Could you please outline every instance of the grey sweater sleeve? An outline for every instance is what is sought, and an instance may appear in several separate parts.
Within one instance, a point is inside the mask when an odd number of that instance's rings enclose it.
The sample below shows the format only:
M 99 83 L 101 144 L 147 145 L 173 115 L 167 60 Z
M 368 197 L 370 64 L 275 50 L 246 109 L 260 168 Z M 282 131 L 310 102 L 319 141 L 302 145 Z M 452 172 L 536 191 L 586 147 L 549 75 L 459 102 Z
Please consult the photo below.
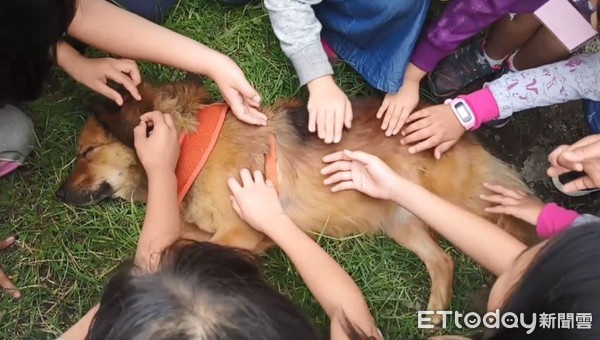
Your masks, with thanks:
M 584 214 L 579 217 L 573 221 L 571 227 L 577 227 L 585 225 L 589 223 L 598 223 L 600 222 L 600 218 L 596 216 L 589 214 Z
M 301 86 L 317 78 L 327 75 L 333 74 L 333 70 L 326 54 L 320 40 L 321 24 L 317 19 L 312 6 L 321 2 L 321 0 L 265 0 L 264 3 L 269 15 L 272 27 L 275 34 L 279 40 L 282 49 L 286 55 L 291 61 L 296 71 L 300 81 Z

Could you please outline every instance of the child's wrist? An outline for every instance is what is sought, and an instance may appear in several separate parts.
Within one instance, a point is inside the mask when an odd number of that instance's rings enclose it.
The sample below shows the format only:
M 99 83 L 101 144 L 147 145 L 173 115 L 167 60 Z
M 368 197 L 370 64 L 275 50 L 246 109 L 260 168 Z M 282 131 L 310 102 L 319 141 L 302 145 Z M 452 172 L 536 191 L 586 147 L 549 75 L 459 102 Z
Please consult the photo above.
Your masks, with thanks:
M 427 72 L 421 69 L 417 66 L 412 63 L 409 63 L 406 69 L 406 71 L 404 77 L 404 82 L 407 83 L 414 83 L 419 84 L 420 82 L 427 73 Z
M 337 87 L 337 85 L 334 80 L 332 75 L 324 75 L 324 76 L 316 78 L 307 83 L 307 87 L 309 91 L 310 92 L 316 90 L 318 90 L 325 86 L 332 86 L 332 85 Z
M 175 170 L 167 167 L 155 167 L 157 168 L 152 168 L 146 169 L 146 173 L 149 181 L 154 180 L 166 178 L 171 176 L 175 177 Z
M 498 118 L 499 114 L 499 110 L 495 99 L 491 91 L 487 87 L 469 94 L 457 97 L 464 100 L 469 107 L 475 118 L 475 125 L 469 130 L 475 130 L 481 126 L 482 124 Z

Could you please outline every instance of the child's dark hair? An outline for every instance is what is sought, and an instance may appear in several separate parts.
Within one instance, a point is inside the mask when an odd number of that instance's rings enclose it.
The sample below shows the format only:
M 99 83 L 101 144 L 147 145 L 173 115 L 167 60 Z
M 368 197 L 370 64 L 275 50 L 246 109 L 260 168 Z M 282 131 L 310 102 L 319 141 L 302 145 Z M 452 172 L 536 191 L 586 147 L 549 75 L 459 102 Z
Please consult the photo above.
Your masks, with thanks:
M 17 104 L 35 99 L 41 95 L 45 83 L 56 60 L 56 46 L 58 41 L 66 32 L 75 14 L 77 0 L 2 0 L 0 4 L 0 42 L 3 46 L 0 50 L 0 107 L 6 104 Z
M 105 288 L 100 305 L 87 336 L 86 340 L 107 339 L 116 340 L 135 339 L 174 340 L 201 339 L 220 339 L 253 340 L 258 339 L 315 340 L 319 338 L 313 325 L 300 309 L 266 282 L 262 275 L 259 257 L 250 251 L 226 247 L 206 242 L 178 241 L 163 253 L 157 271 L 150 273 L 128 262 L 120 267 Z M 352 338 L 357 340 L 366 338 Z
M 525 318 L 526 323 L 531 323 L 534 312 L 537 318 L 535 330 L 530 334 L 526 334 L 527 329 L 523 327 L 513 328 L 503 328 L 492 330 L 482 338 L 487 340 L 512 339 L 542 339 L 546 340 L 559 339 L 577 340 L 582 339 L 600 339 L 600 326 L 598 322 L 600 314 L 600 223 L 596 222 L 578 227 L 572 227 L 548 242 L 532 262 L 501 309 L 502 313 L 512 312 Z M 554 314 L 554 327 L 540 327 L 540 317 L 541 313 Z M 578 329 L 577 316 L 584 313 L 592 316 L 589 321 L 590 329 Z M 570 312 L 573 318 L 569 330 L 557 319 L 560 312 L 564 319 Z

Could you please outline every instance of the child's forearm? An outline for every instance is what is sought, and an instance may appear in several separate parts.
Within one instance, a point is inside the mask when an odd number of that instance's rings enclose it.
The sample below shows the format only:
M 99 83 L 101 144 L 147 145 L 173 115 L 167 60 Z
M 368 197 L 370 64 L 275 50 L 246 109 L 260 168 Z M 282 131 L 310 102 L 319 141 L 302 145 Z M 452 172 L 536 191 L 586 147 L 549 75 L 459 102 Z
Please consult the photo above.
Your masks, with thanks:
M 393 199 L 396 203 L 410 211 L 422 220 L 455 246 L 496 275 L 500 275 L 509 269 L 517 256 L 527 247 L 510 235 L 488 221 L 446 201 L 416 184 L 398 176 L 394 180 L 394 188 Z
M 173 172 L 149 174 L 149 185 L 146 215 L 140 236 L 136 253 L 136 263 L 139 265 L 150 265 L 152 269 L 157 263 L 160 253 L 174 242 L 180 237 L 180 214 L 177 199 L 177 179 Z
M 343 312 L 350 321 L 368 334 L 372 333 L 376 328 L 368 307 L 362 293 L 356 284 L 338 263 L 334 260 L 316 243 L 301 231 L 288 217 L 284 216 L 269 222 L 272 228 L 262 228 L 267 231 L 267 235 L 287 254 L 303 279 L 305 283 L 316 299 L 333 322 L 341 321 Z
M 87 335 L 93 319 L 98 309 L 99 305 L 95 305 L 90 311 L 74 325 L 61 336 L 59 340 L 83 340 Z
M 82 56 L 77 50 L 67 43 L 63 41 L 59 41 L 57 45 L 57 63 L 61 68 L 65 69 L 65 65 L 68 65 L 74 59 Z
M 212 77 L 211 72 L 219 72 L 215 64 L 223 55 L 191 39 L 162 27 L 109 3 L 104 0 L 80 0 L 75 17 L 67 32 L 75 38 L 104 51 L 124 57 L 136 60 L 145 60 Z

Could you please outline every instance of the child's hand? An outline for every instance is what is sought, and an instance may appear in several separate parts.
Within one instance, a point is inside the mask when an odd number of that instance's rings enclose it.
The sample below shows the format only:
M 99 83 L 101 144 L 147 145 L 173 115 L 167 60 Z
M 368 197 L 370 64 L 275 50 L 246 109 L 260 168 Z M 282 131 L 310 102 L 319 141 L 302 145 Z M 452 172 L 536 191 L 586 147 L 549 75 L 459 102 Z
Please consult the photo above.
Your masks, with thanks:
M 73 79 L 94 91 L 114 101 L 119 105 L 123 105 L 123 98 L 118 92 L 106 85 L 109 80 L 114 81 L 124 86 L 136 100 L 141 100 L 141 96 L 137 88 L 141 81 L 141 76 L 136 62 L 128 59 L 100 58 L 87 58 L 80 55 L 74 56 L 67 62 L 63 63 L 63 68 Z
M 14 285 L 9 277 L 5 274 L 0 267 L 0 287 L 6 292 L 16 299 L 20 298 L 21 295 L 18 289 Z M 11 236 L 4 240 L 0 242 L 0 250 L 4 250 L 8 248 L 15 242 L 15 238 Z
M 404 125 L 407 119 L 419 102 L 419 82 L 409 81 L 403 84 L 398 93 L 387 93 L 377 114 L 377 118 L 380 119 L 384 117 L 381 127 L 382 130 L 386 130 L 385 135 L 388 136 L 397 135 Z
M 216 72 L 208 74 L 216 83 L 226 102 L 227 102 L 235 116 L 240 120 L 248 124 L 266 126 L 268 120 L 266 115 L 259 111 L 261 98 L 257 91 L 250 84 L 242 71 L 233 60 L 223 55 L 213 67 Z
M 374 198 L 383 199 L 391 199 L 393 195 L 392 186 L 390 183 L 393 179 L 398 177 L 397 173 L 393 170 L 379 158 L 373 155 L 358 151 L 353 151 L 345 150 L 325 156 L 322 160 L 327 163 L 332 163 L 321 170 L 322 175 L 332 175 L 323 181 L 325 185 L 334 185 L 330 191 L 335 192 L 352 189 L 359 191 Z
M 403 129 L 401 143 L 404 145 L 418 143 L 408 148 L 410 153 L 417 153 L 434 147 L 434 155 L 436 159 L 440 159 L 443 153 L 450 149 L 462 136 L 466 131 L 454 114 L 449 104 L 443 104 L 427 108 L 414 113 L 407 120 L 407 126 Z
M 489 195 L 481 195 L 480 197 L 484 200 L 489 202 L 498 204 L 497 206 L 485 208 L 486 211 L 492 213 L 510 215 L 533 225 L 536 225 L 539 217 L 544 207 L 544 203 L 536 198 L 520 191 L 506 188 L 500 185 L 492 185 L 487 183 L 483 186 L 496 194 Z
M 228 185 L 233 195 L 230 196 L 234 209 L 240 217 L 257 230 L 264 233 L 266 228 L 273 223 L 278 216 L 285 216 L 284 212 L 273 184 L 269 179 L 265 181 L 262 172 L 258 171 L 254 171 L 254 179 L 247 168 L 240 171 L 242 185 L 234 178 L 228 179 Z
M 153 111 L 145 114 L 140 117 L 140 124 L 134 130 L 134 143 L 137 154 L 149 177 L 157 173 L 174 173 L 179 157 L 180 149 L 177 132 L 171 115 L 162 113 L 157 111 Z M 153 129 L 149 132 L 149 128 Z
M 572 192 L 580 190 L 588 190 L 600 187 L 600 135 L 590 135 L 569 146 L 565 145 L 559 146 L 547 157 L 552 166 L 546 171 L 549 176 L 557 176 L 570 171 L 585 172 L 587 175 L 564 185 L 564 190 L 568 192 Z
M 309 119 L 308 128 L 310 132 L 318 131 L 318 137 L 328 143 L 339 143 L 342 137 L 343 127 L 350 129 L 353 117 L 351 103 L 345 94 L 335 83 L 331 76 L 326 76 L 310 81 L 307 86 L 309 90 L 309 98 L 308 103 Z

